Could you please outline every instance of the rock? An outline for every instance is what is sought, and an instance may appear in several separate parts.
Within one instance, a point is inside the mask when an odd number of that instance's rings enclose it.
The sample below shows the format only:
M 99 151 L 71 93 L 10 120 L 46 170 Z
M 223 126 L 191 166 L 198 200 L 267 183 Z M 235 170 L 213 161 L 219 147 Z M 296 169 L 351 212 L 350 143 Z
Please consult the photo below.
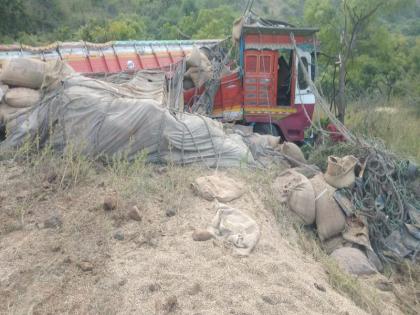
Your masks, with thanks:
M 161 289 L 159 288 L 161 288 L 159 284 L 153 283 L 148 286 L 148 290 L 151 292 L 155 292 L 159 290 Z
M 59 228 L 62 226 L 62 222 L 60 218 L 61 217 L 55 216 L 49 218 L 44 221 L 44 228 L 58 229 Z
M 123 241 L 125 237 L 124 238 L 124 234 L 120 231 L 116 232 L 114 235 L 114 239 L 115 239 L 119 241 Z
M 377 273 L 376 269 L 368 260 L 366 256 L 362 251 L 357 248 L 347 247 L 341 247 L 343 248 L 336 249 L 331 255 L 337 262 L 340 267 L 345 271 L 351 274 L 356 275 L 369 275 Z
M 56 181 L 58 175 L 54 172 L 50 172 L 49 174 L 48 172 L 47 179 L 46 177 L 48 183 L 50 183 L 50 184 Z
M 121 279 L 123 280 L 120 280 L 118 284 L 120 285 L 118 286 L 124 286 L 127 282 L 127 280 L 125 279 Z
M 392 282 L 386 280 L 380 279 L 375 282 L 376 289 L 377 288 L 382 291 L 388 292 L 393 291 L 393 287 L 394 287 Z
M 199 283 L 195 283 L 188 291 L 188 294 L 191 295 L 196 295 L 202 291 L 201 285 Z
M 71 260 L 70 256 L 68 256 L 62 261 L 67 264 L 73 263 L 72 262 L 72 258 Z
M 81 262 L 80 262 L 76 265 L 84 272 L 88 272 L 93 270 L 93 264 L 87 261 L 83 261 Z
M 171 296 L 169 297 L 168 297 L 163 305 L 163 308 L 166 313 L 171 313 L 175 311 L 178 306 L 177 296 Z
M 117 205 L 117 199 L 115 195 L 106 196 L 104 199 L 103 207 L 105 211 L 110 211 L 116 209 Z
M 165 211 L 167 217 L 171 217 L 176 215 L 176 211 L 177 212 L 175 208 L 170 208 L 166 209 L 166 213 Z
M 57 252 L 61 250 L 61 248 L 58 244 L 57 246 L 53 246 L 51 249 L 52 252 Z
M 264 302 L 270 305 L 275 305 L 277 304 L 275 300 L 271 297 L 266 295 L 262 295 L 261 297 Z
M 142 217 L 139 210 L 137 206 L 133 206 L 129 213 L 128 214 L 129 218 L 135 221 L 142 221 Z
M 322 285 L 317 283 L 314 283 L 315 288 L 319 290 L 319 291 L 326 292 L 326 288 Z
M 167 167 L 159 167 L 155 169 L 156 173 L 161 174 L 159 175 L 167 173 L 167 169 L 168 171 Z
M 198 229 L 200 230 L 195 230 L 192 235 L 193 240 L 196 241 L 205 241 L 210 240 L 213 236 L 209 231 L 202 229 Z

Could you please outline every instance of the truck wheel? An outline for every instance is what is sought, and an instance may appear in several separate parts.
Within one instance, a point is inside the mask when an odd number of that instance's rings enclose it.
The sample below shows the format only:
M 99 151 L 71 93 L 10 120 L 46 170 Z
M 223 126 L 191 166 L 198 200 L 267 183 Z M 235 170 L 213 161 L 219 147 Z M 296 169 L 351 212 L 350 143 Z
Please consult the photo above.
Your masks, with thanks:
M 262 134 L 266 134 L 278 137 L 279 135 L 283 140 L 283 138 L 278 129 L 274 124 L 262 123 L 256 123 L 254 126 L 253 131 L 256 133 Z

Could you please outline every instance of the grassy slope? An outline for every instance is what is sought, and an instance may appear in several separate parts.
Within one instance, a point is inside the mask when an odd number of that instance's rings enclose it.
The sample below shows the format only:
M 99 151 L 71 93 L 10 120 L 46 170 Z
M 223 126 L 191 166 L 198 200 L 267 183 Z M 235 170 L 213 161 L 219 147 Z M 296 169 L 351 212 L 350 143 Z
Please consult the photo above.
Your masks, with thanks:
M 377 104 L 367 102 L 351 104 L 349 107 L 346 119 L 346 124 L 355 132 L 370 137 L 381 138 L 391 150 L 397 153 L 403 157 L 407 157 L 415 160 L 420 164 L 420 109 L 418 105 L 412 106 L 407 105 L 407 103 L 401 99 L 395 99 L 388 103 Z

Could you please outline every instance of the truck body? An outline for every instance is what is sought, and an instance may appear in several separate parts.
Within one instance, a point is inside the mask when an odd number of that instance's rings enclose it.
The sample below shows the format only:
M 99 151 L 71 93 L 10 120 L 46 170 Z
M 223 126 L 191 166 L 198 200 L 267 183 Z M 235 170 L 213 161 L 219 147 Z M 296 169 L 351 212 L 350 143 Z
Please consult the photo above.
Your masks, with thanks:
M 317 44 L 314 35 L 317 30 L 309 28 L 296 28 L 289 25 L 272 21 L 269 26 L 256 23 L 243 25 L 239 42 L 239 67 L 220 78 L 220 85 L 215 96 L 210 116 L 225 122 L 233 122 L 253 126 L 255 132 L 272 134 L 281 137 L 285 140 L 298 142 L 304 140 L 304 131 L 310 125 L 315 103 L 315 98 L 304 77 L 298 58 L 300 57 L 309 75 L 313 78 L 315 73 L 314 58 Z M 116 73 L 128 70 L 154 69 L 158 68 L 167 70 L 187 56 L 194 46 L 205 50 L 219 44 L 221 40 L 188 40 L 186 41 L 120 41 L 103 44 L 96 44 L 83 42 L 67 43 L 59 43 L 44 47 L 33 47 L 18 45 L 0 45 L 0 60 L 21 57 L 39 58 L 46 61 L 56 59 L 63 59 L 76 71 L 82 73 Z M 201 87 L 184 90 L 185 107 L 186 111 L 206 89 L 205 85 Z

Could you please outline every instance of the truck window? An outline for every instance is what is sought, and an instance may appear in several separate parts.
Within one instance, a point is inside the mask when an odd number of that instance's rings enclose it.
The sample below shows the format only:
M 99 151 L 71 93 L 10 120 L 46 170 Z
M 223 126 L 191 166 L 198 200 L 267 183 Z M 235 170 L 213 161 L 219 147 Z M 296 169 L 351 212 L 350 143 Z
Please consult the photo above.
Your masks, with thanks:
M 270 56 L 260 56 L 260 72 L 263 73 L 270 73 L 270 68 L 271 64 L 270 61 Z
M 298 62 L 298 86 L 300 90 L 304 90 L 308 88 L 308 84 L 305 78 L 302 67 L 300 62 Z M 306 57 L 301 57 L 302 62 L 304 65 L 307 72 L 309 73 L 308 68 L 308 61 Z
M 253 73 L 257 72 L 257 56 L 253 56 L 251 55 L 246 57 L 245 70 L 246 72 Z

